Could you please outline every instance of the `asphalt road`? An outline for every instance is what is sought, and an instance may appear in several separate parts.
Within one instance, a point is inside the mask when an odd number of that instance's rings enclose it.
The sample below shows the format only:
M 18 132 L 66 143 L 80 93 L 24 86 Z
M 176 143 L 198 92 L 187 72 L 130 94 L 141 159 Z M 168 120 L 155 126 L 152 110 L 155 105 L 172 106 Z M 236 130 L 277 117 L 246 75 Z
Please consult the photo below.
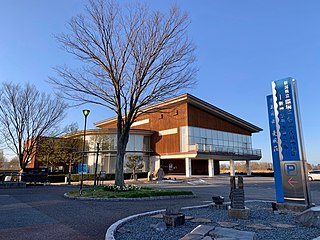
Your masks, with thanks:
M 48 240 L 67 239 L 74 240 L 72 239 L 86 240 L 92 239 L 103 240 L 108 227 L 114 222 L 127 216 L 143 212 L 161 209 L 165 209 L 168 205 L 187 206 L 200 205 L 210 202 L 213 194 L 223 195 L 228 200 L 229 190 L 229 177 L 218 176 L 211 179 L 193 179 L 179 183 L 175 183 L 147 184 L 153 187 L 161 188 L 188 189 L 192 190 L 198 197 L 190 199 L 160 200 L 154 201 L 137 201 L 113 202 L 91 201 L 83 201 L 67 199 L 63 197 L 63 193 L 79 188 L 75 186 L 29 186 L 25 189 L 0 189 L 0 239 L 13 240 L 31 240 L 44 239 Z M 246 199 L 275 200 L 275 195 L 272 178 L 248 177 L 244 179 Z M 314 203 L 320 206 L 320 181 L 316 182 L 309 182 Z

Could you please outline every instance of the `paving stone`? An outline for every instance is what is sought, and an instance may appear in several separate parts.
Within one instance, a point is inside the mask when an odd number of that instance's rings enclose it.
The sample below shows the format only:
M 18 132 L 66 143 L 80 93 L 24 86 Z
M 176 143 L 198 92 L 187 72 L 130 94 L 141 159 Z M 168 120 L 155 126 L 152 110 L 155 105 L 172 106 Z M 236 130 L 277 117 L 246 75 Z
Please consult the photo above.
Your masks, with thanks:
M 207 236 L 202 239 L 203 240 L 214 240 L 209 236 Z
M 163 214 L 158 214 L 154 215 L 150 216 L 150 217 L 158 219 L 162 219 L 163 218 Z
M 131 231 L 131 230 L 124 227 L 122 227 L 118 229 L 117 232 L 122 233 L 130 233 Z
M 245 225 L 248 227 L 253 228 L 259 230 L 271 230 L 272 228 L 263 224 L 253 224 L 249 225 Z
M 203 237 L 207 235 L 210 231 L 214 230 L 215 228 L 214 226 L 204 225 L 198 225 L 196 228 L 191 231 L 191 234 L 195 234 L 202 235 Z
M 227 237 L 224 237 L 220 238 L 214 238 L 214 240 L 239 240 L 237 238 Z
M 195 218 L 191 220 L 191 222 L 198 223 L 209 223 L 212 221 L 210 219 L 202 218 Z
M 279 228 L 293 228 L 297 226 L 289 224 L 277 223 L 270 223 L 271 226 Z
M 203 238 L 203 236 L 201 235 L 188 233 L 188 234 L 181 238 L 179 239 L 182 240 L 202 240 Z
M 239 226 L 239 224 L 230 222 L 216 222 L 222 227 L 228 228 L 232 228 L 238 226 Z
M 233 229 L 227 228 L 216 227 L 215 230 L 214 230 L 210 232 L 210 236 L 214 238 L 212 239 L 227 240 L 255 240 L 256 238 L 256 234 L 255 232 L 245 231 L 241 231 Z

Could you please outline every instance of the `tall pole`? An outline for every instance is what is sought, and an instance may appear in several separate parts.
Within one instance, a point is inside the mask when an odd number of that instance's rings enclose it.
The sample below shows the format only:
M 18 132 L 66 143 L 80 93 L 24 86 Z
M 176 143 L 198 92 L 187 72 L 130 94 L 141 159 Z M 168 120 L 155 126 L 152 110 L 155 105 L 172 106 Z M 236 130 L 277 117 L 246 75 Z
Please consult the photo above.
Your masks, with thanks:
M 100 148 L 99 147 L 99 143 L 97 143 L 97 148 L 96 159 L 95 166 L 94 181 L 94 186 L 96 186 L 97 176 L 97 171 L 98 159 Z
M 82 152 L 82 159 L 81 174 L 80 191 L 80 197 L 82 194 L 83 184 L 83 180 L 84 164 L 84 158 L 85 144 L 86 130 L 87 118 L 88 114 L 89 116 L 90 110 L 83 110 L 84 118 L 85 116 L 84 127 L 83 143 Z

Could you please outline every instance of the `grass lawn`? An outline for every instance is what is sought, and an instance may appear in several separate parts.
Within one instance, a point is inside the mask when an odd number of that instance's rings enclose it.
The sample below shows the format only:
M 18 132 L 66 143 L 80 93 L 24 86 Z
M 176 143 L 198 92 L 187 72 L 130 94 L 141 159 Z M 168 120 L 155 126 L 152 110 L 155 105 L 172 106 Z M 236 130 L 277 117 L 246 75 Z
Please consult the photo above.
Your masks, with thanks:
M 133 186 L 135 187 L 130 187 L 125 190 L 120 190 L 116 189 L 113 185 L 109 186 L 100 186 L 93 188 L 83 190 L 82 197 L 95 198 L 138 198 L 145 197 L 166 196 L 189 195 L 193 195 L 192 191 L 180 190 L 163 190 L 144 187 L 137 187 L 133 185 L 129 185 L 129 186 Z M 74 197 L 79 197 L 79 191 L 73 191 L 68 193 L 69 196 Z

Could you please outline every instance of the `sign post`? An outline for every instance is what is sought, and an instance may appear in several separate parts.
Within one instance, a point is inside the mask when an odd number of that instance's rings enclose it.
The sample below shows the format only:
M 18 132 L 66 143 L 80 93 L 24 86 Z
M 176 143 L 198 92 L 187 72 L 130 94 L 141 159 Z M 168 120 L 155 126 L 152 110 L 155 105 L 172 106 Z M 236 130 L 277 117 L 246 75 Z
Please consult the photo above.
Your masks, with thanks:
M 306 169 L 306 159 L 303 140 L 299 107 L 298 102 L 296 81 L 292 77 L 272 82 L 272 96 L 267 96 L 269 120 L 270 131 L 272 152 L 274 167 L 276 188 L 277 202 L 290 202 L 303 203 L 311 207 L 311 201 Z

